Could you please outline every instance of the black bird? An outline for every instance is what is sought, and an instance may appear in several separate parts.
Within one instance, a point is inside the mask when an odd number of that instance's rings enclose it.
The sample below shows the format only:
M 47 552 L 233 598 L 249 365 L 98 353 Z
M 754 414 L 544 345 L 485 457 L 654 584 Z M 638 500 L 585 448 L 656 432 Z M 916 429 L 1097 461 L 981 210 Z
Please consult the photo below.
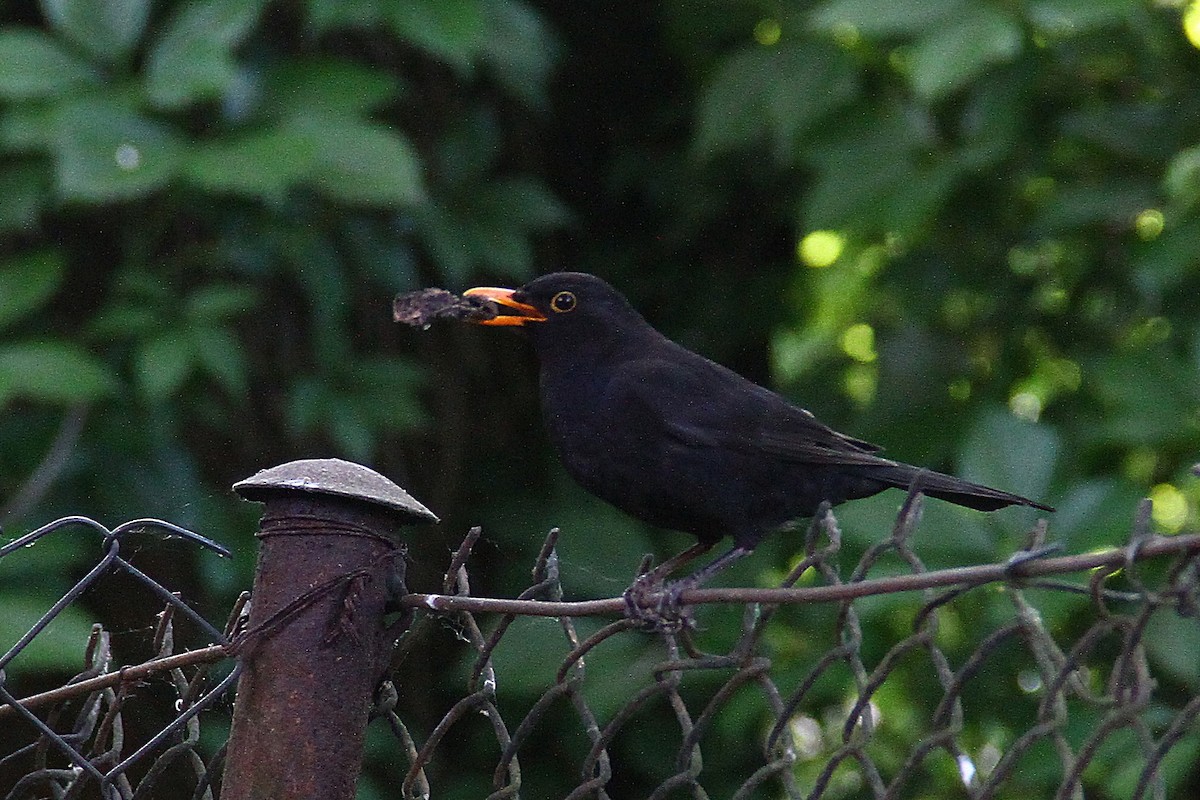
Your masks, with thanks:
M 539 362 L 542 412 L 549 437 L 567 472 L 584 488 L 632 516 L 659 527 L 691 533 L 700 541 L 653 571 L 656 580 L 730 535 L 735 547 L 681 583 L 693 587 L 749 552 L 771 531 L 798 518 L 811 516 L 824 500 L 832 504 L 873 495 L 891 487 L 908 489 L 918 477 L 923 494 L 985 512 L 1016 504 L 1052 512 L 1053 508 L 1021 496 L 880 457 L 879 447 L 835 431 L 780 396 L 671 341 L 652 328 L 618 291 L 596 276 L 565 271 L 540 277 L 515 290 L 479 286 L 464 295 L 489 298 L 512 312 L 477 324 L 523 327 L 529 333 Z

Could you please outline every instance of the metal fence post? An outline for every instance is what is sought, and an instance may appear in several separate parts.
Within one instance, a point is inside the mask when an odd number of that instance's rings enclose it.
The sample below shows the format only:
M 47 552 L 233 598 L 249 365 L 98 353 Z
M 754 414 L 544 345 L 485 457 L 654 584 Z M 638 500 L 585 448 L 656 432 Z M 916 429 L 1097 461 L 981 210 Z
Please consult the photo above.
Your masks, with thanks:
M 244 669 L 239 681 L 222 790 L 223 800 L 352 800 L 361 764 L 362 744 L 374 689 L 393 643 L 385 633 L 385 606 L 403 585 L 405 546 L 396 537 L 400 525 L 438 520 L 431 512 L 394 483 L 366 467 L 335 459 L 300 460 L 266 470 L 233 486 L 244 498 L 267 504 L 258 535 L 261 541 L 243 653 Z

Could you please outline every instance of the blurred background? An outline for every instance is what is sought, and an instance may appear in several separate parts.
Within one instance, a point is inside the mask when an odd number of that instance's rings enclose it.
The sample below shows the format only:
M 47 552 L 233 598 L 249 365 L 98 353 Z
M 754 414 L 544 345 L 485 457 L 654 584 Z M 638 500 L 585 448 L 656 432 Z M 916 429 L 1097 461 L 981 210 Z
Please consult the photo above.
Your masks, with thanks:
M 1049 535 L 1073 553 L 1124 542 L 1138 498 L 1152 496 L 1157 531 L 1194 530 L 1200 489 L 1188 472 L 1200 451 L 1200 3 L 1181 0 L 926 0 L 567 2 L 551 0 L 207 0 L 7 0 L 0 5 L 0 514 L 7 539 L 67 513 L 112 524 L 155 515 L 226 543 L 236 556 L 224 561 L 176 543 L 146 541 L 135 563 L 220 617 L 252 577 L 257 507 L 237 501 L 227 487 L 258 470 L 298 457 L 346 457 L 383 471 L 442 517 L 441 526 L 413 531 L 410 589 L 431 592 L 469 525 L 485 527 L 472 565 L 473 591 L 509 596 L 522 589 L 546 529 L 560 525 L 564 588 L 571 598 L 615 596 L 629 583 L 642 552 L 666 556 L 690 543 L 686 536 L 649 530 L 584 494 L 562 474 L 541 433 L 532 353 L 519 334 L 441 322 L 425 332 L 392 323 L 391 297 L 416 288 L 515 284 L 560 268 L 594 272 L 620 288 L 660 331 L 807 407 L 836 428 L 885 446 L 889 455 L 1054 503 Z M 13 641 L 95 560 L 99 544 L 83 537 L 6 561 L 0 580 L 0 646 Z M 1035 516 L 1017 508 L 989 516 L 930 503 L 916 545 L 931 567 L 998 560 L 1018 547 Z M 99 615 L 128 639 L 145 638 L 145 614 L 116 587 L 92 593 L 8 673 L 31 691 L 73 674 L 90 621 Z M 770 585 L 800 550 L 798 535 L 773 537 L 721 582 Z M 883 538 L 902 496 L 894 491 L 838 513 L 852 547 Z M 1163 631 L 1154 657 L 1194 693 L 1200 642 L 1193 631 Z M 382 748 L 371 756 L 364 797 L 395 780 L 397 755 Z M 805 619 L 798 611 L 775 643 L 803 663 Z M 538 656 L 533 632 L 528 651 L 515 650 L 514 701 Z M 462 681 L 453 671 L 417 685 L 431 714 L 440 707 L 440 681 Z M 881 604 L 866 621 L 879 636 L 907 622 Z M 636 787 L 658 767 L 634 751 L 625 786 Z M 737 621 L 712 610 L 705 633 L 718 638 Z M 758 735 L 750 713 L 728 725 L 733 736 Z M 629 689 L 615 673 L 596 690 L 619 698 Z M 1045 610 L 1052 624 L 1071 625 L 1070 604 Z M 429 647 L 454 653 L 452 633 Z M 1004 739 L 1004 708 L 989 733 Z

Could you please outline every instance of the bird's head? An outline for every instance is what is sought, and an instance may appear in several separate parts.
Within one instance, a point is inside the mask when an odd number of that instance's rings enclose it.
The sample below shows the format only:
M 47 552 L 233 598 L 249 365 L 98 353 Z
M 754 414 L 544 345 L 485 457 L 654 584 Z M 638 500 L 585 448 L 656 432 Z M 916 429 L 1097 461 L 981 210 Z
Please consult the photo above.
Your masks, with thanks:
M 597 344 L 635 337 L 648 326 L 638 313 L 619 292 L 601 279 L 589 274 L 572 272 L 546 274 L 517 289 L 478 287 L 467 290 L 463 295 L 488 298 L 509 311 L 491 319 L 476 320 L 477 324 L 491 326 L 520 326 L 530 331 L 536 343 L 554 342 L 560 345 L 568 342 Z

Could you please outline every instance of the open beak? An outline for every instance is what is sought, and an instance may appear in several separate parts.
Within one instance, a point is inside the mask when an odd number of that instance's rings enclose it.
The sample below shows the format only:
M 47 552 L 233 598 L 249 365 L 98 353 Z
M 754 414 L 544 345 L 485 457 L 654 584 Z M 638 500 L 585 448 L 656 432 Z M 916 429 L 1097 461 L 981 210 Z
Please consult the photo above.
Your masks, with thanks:
M 475 324 L 490 326 L 521 326 L 531 322 L 543 322 L 547 318 L 533 306 L 513 299 L 514 290 L 504 288 L 486 287 L 477 287 L 466 290 L 462 296 L 482 297 L 492 301 L 503 307 L 514 310 L 517 314 L 505 314 L 489 319 L 474 320 Z

